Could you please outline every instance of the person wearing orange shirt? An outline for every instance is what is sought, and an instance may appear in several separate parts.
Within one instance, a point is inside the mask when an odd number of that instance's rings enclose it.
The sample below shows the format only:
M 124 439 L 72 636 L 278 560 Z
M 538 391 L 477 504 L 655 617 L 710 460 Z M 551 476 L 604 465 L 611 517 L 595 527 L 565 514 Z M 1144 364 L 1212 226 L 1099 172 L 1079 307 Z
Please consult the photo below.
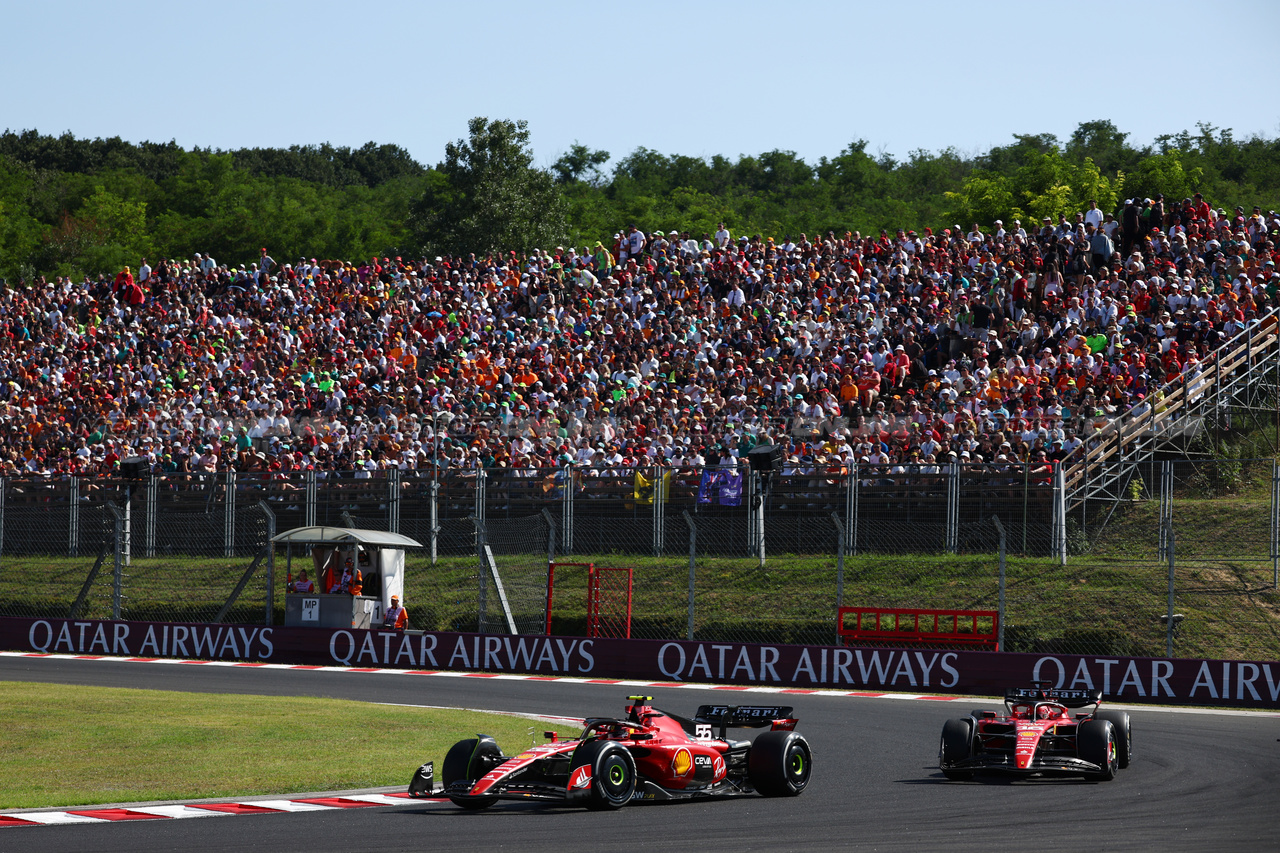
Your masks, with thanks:
M 387 609 L 384 615 L 384 627 L 389 630 L 400 631 L 404 631 L 407 626 L 407 612 L 405 608 L 400 605 L 398 596 L 392 596 L 390 600 L 390 605 Z

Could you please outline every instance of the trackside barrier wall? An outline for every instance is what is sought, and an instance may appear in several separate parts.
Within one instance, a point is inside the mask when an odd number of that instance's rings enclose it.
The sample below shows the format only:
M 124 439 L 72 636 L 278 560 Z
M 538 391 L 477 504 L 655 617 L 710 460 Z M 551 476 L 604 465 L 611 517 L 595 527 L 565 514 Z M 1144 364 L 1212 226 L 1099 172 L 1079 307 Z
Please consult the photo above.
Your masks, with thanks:
M 362 630 L 52 619 L 0 618 L 0 648 L 23 653 L 139 657 L 173 657 L 293 665 L 326 665 L 512 673 L 596 679 L 631 679 L 662 683 L 685 682 L 785 688 L 922 693 L 998 695 L 1006 688 L 1038 681 L 1061 687 L 1099 689 L 1112 701 L 1225 706 L 1265 709 L 1280 709 L 1280 662 L 1006 653 L 933 650 L 558 637 L 537 635 L 507 636 L 460 633 L 402 633 Z

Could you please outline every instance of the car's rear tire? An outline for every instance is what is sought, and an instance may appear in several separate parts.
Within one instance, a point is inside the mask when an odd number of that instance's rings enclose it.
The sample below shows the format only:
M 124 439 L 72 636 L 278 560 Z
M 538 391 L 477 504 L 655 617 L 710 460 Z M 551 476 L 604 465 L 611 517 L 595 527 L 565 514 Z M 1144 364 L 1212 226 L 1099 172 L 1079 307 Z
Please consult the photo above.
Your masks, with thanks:
M 972 756 L 972 722 L 968 719 L 950 719 L 944 725 L 941 737 L 938 762 L 944 776 L 949 780 L 960 781 L 972 779 L 974 774 L 972 770 L 955 769 L 951 766 L 967 759 Z
M 754 789 L 763 796 L 797 796 L 806 788 L 811 775 L 812 759 L 810 747 L 803 736 L 793 731 L 771 731 L 762 734 L 755 739 L 748 753 L 748 774 Z
M 502 753 L 495 740 L 487 735 L 457 742 L 447 753 L 442 766 L 441 780 L 446 789 L 455 782 L 465 780 L 473 783 L 477 781 L 493 766 L 501 761 Z M 460 807 L 473 810 L 486 808 L 496 802 L 497 797 L 470 798 L 466 799 L 450 797 L 451 802 Z
M 1095 719 L 1106 720 L 1112 723 L 1115 733 L 1118 757 L 1118 766 L 1122 769 L 1129 767 L 1132 755 L 1132 726 L 1130 716 L 1127 712 L 1111 710 L 1097 712 Z
M 1082 722 L 1079 726 L 1077 736 L 1077 751 L 1079 758 L 1100 766 L 1101 771 L 1085 773 L 1085 778 L 1090 781 L 1109 781 L 1114 778 L 1118 767 L 1118 749 L 1115 728 L 1109 720 L 1094 719 Z
M 616 742 L 600 740 L 594 740 L 583 744 L 575 749 L 570 769 L 570 778 L 574 777 L 574 769 L 589 765 L 592 776 L 584 804 L 590 810 L 611 810 L 620 808 L 630 801 L 637 787 L 637 773 L 634 760 L 628 750 Z

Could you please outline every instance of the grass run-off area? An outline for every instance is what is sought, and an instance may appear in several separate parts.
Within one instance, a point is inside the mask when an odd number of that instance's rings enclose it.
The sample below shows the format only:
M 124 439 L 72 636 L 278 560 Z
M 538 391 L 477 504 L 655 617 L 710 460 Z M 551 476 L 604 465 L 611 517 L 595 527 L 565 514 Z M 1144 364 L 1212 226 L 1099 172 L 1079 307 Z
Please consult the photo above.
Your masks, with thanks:
M 492 734 L 509 754 L 531 742 L 530 728 L 541 742 L 541 731 L 556 726 L 520 717 L 464 711 L 381 705 L 321 698 L 189 693 L 0 681 L 0 715 L 5 721 L 5 737 L 0 742 L 0 809 L 67 806 L 343 790 L 407 784 L 420 763 L 435 760 L 438 780 L 443 756 L 454 742 L 481 732 Z

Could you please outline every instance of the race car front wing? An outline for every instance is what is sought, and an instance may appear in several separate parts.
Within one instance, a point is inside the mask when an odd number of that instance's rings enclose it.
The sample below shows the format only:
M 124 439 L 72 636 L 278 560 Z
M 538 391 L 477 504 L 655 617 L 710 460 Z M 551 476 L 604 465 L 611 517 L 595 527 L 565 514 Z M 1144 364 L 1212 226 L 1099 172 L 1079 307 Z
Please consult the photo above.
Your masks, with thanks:
M 993 771 L 1023 774 L 1046 773 L 1078 774 L 1099 772 L 1104 769 L 1098 765 L 1080 758 L 1057 755 L 1036 755 L 1026 768 L 1017 767 L 1015 756 L 1010 753 L 983 753 L 948 765 L 947 769 L 982 771 Z

